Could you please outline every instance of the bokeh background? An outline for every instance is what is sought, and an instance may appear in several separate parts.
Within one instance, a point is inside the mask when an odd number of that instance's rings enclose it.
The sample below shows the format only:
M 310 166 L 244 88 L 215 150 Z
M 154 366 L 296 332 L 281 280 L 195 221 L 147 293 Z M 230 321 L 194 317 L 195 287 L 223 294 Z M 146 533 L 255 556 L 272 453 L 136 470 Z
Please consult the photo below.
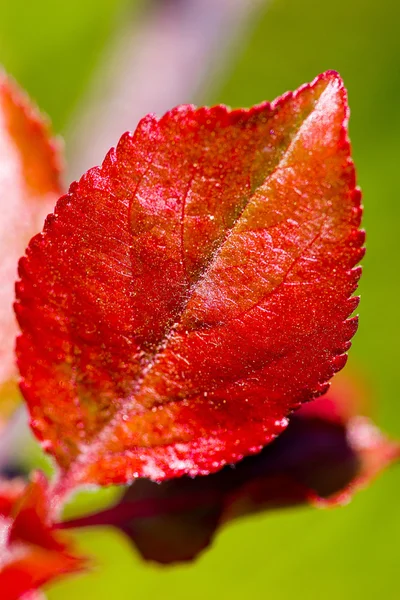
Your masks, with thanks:
M 234 106 L 247 106 L 274 97 L 309 80 L 325 69 L 337 69 L 346 81 L 352 113 L 350 133 L 364 197 L 367 250 L 361 287 L 360 324 L 347 369 L 355 371 L 365 379 L 373 400 L 373 409 L 377 423 L 392 436 L 400 436 L 399 371 L 399 341 L 400 145 L 400 3 L 396 0 L 337 0 L 321 2 L 314 0 L 243 0 L 253 11 L 244 28 L 220 25 L 221 42 L 227 49 L 219 69 L 210 69 L 210 79 L 203 74 L 196 89 L 187 91 L 195 98 L 183 97 L 176 102 L 222 102 Z M 349 599 L 399 599 L 400 470 L 393 468 L 345 507 L 329 510 L 295 509 L 255 516 L 236 522 L 220 532 L 213 547 L 193 564 L 163 568 L 143 563 L 121 535 L 105 529 L 80 532 L 77 537 L 82 548 L 95 556 L 99 567 L 90 574 L 55 583 L 47 592 L 49 600 L 161 598 L 165 600 L 266 598 Z M 69 158 L 76 163 L 74 149 L 91 141 L 79 138 L 76 125 L 91 101 L 95 111 L 96 95 L 88 92 L 101 71 L 111 68 L 108 59 L 119 39 L 119 33 L 129 22 L 137 34 L 150 12 L 180 5 L 186 11 L 185 0 L 166 0 L 131 2 L 124 0 L 70 0 L 62 3 L 49 0 L 0 0 L 0 61 L 52 119 L 56 132 L 65 136 Z M 157 61 L 147 77 L 157 77 Z M 215 48 L 213 61 L 217 64 L 221 57 Z M 127 121 L 124 129 L 132 129 L 136 123 Z M 89 506 L 96 500 L 85 498 Z M 130 72 L 123 74 L 129 82 Z

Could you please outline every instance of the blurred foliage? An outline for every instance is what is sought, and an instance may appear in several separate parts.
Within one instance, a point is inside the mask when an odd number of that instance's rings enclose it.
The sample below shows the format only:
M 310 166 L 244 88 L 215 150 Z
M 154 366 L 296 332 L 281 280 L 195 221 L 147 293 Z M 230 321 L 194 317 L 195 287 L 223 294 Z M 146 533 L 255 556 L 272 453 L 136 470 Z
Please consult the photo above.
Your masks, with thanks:
M 321 70 L 337 69 L 345 79 L 352 109 L 351 134 L 360 183 L 364 190 L 365 226 L 368 232 L 368 250 L 362 283 L 361 324 L 351 354 L 351 362 L 364 374 L 375 395 L 377 420 L 385 430 L 400 436 L 400 412 L 397 377 L 399 327 L 398 234 L 400 215 L 398 172 L 400 128 L 399 94 L 400 90 L 400 4 L 395 0 L 337 0 L 323 4 L 313 0 L 278 0 L 267 4 L 250 36 L 244 41 L 239 55 L 232 58 L 231 69 L 216 95 L 206 101 L 221 101 L 235 106 L 250 105 L 271 98 L 314 78 Z M 219 536 L 213 549 L 205 553 L 195 564 L 169 568 L 142 564 L 121 535 L 109 530 L 80 532 L 77 537 L 84 550 L 96 556 L 99 566 L 93 573 L 58 583 L 47 593 L 50 600 L 62 600 L 91 598 L 120 600 L 140 597 L 179 600 L 184 599 L 303 598 L 315 600 L 398 598 L 397 584 L 400 519 L 396 501 L 400 487 L 399 472 L 394 468 L 354 500 L 349 507 L 323 511 L 304 509 L 257 516 L 227 527 Z M 116 29 L 123 0 L 91 0 L 56 3 L 45 0 L 0 0 L 0 61 L 23 84 L 54 121 L 57 132 L 64 129 L 112 32 Z
M 51 0 L 0 0 L 0 64 L 18 80 L 45 113 L 50 116 L 56 132 L 62 131 L 68 123 L 69 118 L 86 87 L 92 71 L 101 57 L 105 45 L 117 27 L 127 0 L 69 0 L 65 2 L 55 2 Z

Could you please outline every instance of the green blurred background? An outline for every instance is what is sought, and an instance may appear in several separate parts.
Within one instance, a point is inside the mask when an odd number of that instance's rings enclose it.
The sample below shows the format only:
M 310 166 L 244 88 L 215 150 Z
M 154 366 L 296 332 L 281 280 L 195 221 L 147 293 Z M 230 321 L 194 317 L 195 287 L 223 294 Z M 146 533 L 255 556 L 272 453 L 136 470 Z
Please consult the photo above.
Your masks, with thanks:
M 351 135 L 360 184 L 363 188 L 368 250 L 361 287 L 360 324 L 348 366 L 362 373 L 374 393 L 376 422 L 392 435 L 400 436 L 400 407 L 398 402 L 399 318 L 400 284 L 398 278 L 400 208 L 399 204 L 400 118 L 400 3 L 396 0 L 337 0 L 325 3 L 314 0 L 275 0 L 267 3 L 231 58 L 222 78 L 215 82 L 206 103 L 222 102 L 235 106 L 247 106 L 278 95 L 314 78 L 319 72 L 333 68 L 342 74 L 349 92 L 351 111 Z M 400 473 L 395 467 L 355 498 L 350 506 L 326 511 L 299 509 L 255 516 L 229 526 L 219 534 L 213 547 L 194 564 L 164 569 L 143 563 L 122 536 L 106 529 L 79 533 L 81 547 L 95 556 L 100 566 L 93 573 L 56 583 L 48 591 L 49 600 L 154 598 L 173 599 L 270 598 L 345 599 L 398 599 L 400 515 L 399 507 Z M 128 2 L 121 0 L 71 0 L 57 3 L 49 0 L 0 0 L 0 60 L 50 116 L 58 133 L 65 133 L 106 47 L 116 35 Z

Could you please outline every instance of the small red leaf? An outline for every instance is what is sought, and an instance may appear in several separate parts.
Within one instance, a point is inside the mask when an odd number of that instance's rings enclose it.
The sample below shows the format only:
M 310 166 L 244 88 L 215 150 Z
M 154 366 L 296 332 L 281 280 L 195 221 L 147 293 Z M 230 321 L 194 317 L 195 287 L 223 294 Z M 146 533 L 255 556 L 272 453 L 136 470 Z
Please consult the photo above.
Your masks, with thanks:
M 145 479 L 136 480 L 127 490 L 119 504 L 102 512 L 64 523 L 63 527 L 109 524 L 118 525 L 130 538 L 144 559 L 151 560 L 166 564 L 194 559 L 209 544 L 220 527 L 233 519 L 262 511 L 309 503 L 319 506 L 329 506 L 348 501 L 359 488 L 369 484 L 374 477 L 391 463 L 400 458 L 400 445 L 384 437 L 369 419 L 349 410 L 349 405 L 354 407 L 360 390 L 347 380 L 332 388 L 327 395 L 303 406 L 291 418 L 287 429 L 274 441 L 256 455 L 247 457 L 236 465 L 226 467 L 214 474 L 192 478 L 183 477 L 157 484 Z
M 30 238 L 39 231 L 46 215 L 54 208 L 55 202 L 61 191 L 59 179 L 60 166 L 57 146 L 50 136 L 50 132 L 46 123 L 24 94 L 4 74 L 0 73 L 0 206 L 1 210 L 0 229 L 0 358 L 0 428 L 1 417 L 6 418 L 11 411 L 17 399 L 17 388 L 15 384 L 17 373 L 15 364 L 14 347 L 17 328 L 12 307 L 14 299 L 14 288 L 17 275 L 17 262 Z
M 326 389 L 326 382 L 343 365 L 357 321 L 347 319 L 358 303 L 352 296 L 360 273 L 352 268 L 362 256 L 363 234 L 358 229 L 362 212 L 347 135 L 348 108 L 345 89 L 337 73 L 327 72 L 296 92 L 249 110 L 230 111 L 223 106 L 197 109 L 187 105 L 170 111 L 160 120 L 148 115 L 133 134 L 125 134 L 100 167 L 92 169 L 59 201 L 42 234 L 33 239 L 20 266 L 17 312 L 22 331 L 18 346 L 22 388 L 30 409 L 33 429 L 61 466 L 64 488 L 84 481 L 102 484 L 127 482 L 138 476 L 159 480 L 183 474 L 206 474 L 258 450 L 285 429 L 289 412 Z
M 63 533 L 56 532 L 49 521 L 49 505 L 47 495 L 47 482 L 41 474 L 36 474 L 33 482 L 26 487 L 22 481 L 0 482 L 0 587 L 2 600 L 19 600 L 23 595 L 36 590 L 58 576 L 83 569 L 86 562 L 74 554 L 71 542 Z

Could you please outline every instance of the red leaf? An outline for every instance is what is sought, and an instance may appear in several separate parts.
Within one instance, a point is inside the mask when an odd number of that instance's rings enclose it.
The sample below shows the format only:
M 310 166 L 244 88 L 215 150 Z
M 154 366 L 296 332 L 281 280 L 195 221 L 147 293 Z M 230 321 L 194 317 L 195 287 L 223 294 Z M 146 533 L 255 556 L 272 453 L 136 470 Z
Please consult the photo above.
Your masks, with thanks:
M 30 238 L 39 231 L 46 215 L 54 208 L 55 202 L 61 191 L 59 179 L 60 166 L 57 146 L 50 136 L 48 125 L 17 86 L 0 72 L 0 206 L 1 210 L 0 229 L 0 358 L 0 417 L 6 418 L 16 402 L 17 390 L 15 383 L 17 372 L 15 364 L 14 347 L 17 328 L 12 307 L 14 299 L 14 287 L 17 274 L 17 262 Z
M 193 478 L 183 477 L 157 484 L 142 478 L 131 485 L 118 505 L 102 512 L 64 523 L 64 527 L 110 524 L 118 525 L 131 539 L 144 558 L 166 564 L 193 559 L 209 544 L 220 527 L 233 519 L 257 512 L 307 503 L 324 506 L 347 502 L 358 489 L 366 485 L 381 471 L 400 456 L 400 445 L 384 437 L 368 418 L 349 412 L 349 406 L 354 406 L 359 390 L 347 381 L 338 386 L 335 381 L 333 388 L 327 395 L 303 406 L 291 418 L 288 427 L 280 436 L 257 455 L 248 457 L 233 467 L 227 466 L 217 473 Z
M 59 532 L 55 531 L 49 522 L 49 505 L 47 495 L 47 482 L 41 474 L 37 474 L 32 483 L 27 487 L 20 481 L 0 482 L 0 587 L 2 600 L 18 600 L 25 594 L 32 592 L 60 575 L 84 569 L 85 561 L 75 555 L 70 540 Z
M 360 271 L 352 269 L 362 256 L 361 207 L 347 135 L 348 106 L 342 82 L 337 74 L 329 71 L 296 92 L 249 110 L 230 111 L 222 106 L 211 108 L 178 107 L 159 120 L 149 115 L 139 125 L 134 135 L 125 134 L 100 167 L 90 170 L 57 205 L 54 216 L 47 219 L 43 234 L 34 238 L 20 264 L 17 312 L 23 333 L 18 344 L 22 388 L 31 413 L 33 430 L 62 468 L 61 488 L 84 482 L 121 484 L 141 475 L 158 481 L 185 473 L 192 475 L 208 473 L 257 451 L 285 429 L 289 412 L 326 389 L 326 382 L 343 365 L 357 321 L 348 318 L 358 303 L 353 297 Z

